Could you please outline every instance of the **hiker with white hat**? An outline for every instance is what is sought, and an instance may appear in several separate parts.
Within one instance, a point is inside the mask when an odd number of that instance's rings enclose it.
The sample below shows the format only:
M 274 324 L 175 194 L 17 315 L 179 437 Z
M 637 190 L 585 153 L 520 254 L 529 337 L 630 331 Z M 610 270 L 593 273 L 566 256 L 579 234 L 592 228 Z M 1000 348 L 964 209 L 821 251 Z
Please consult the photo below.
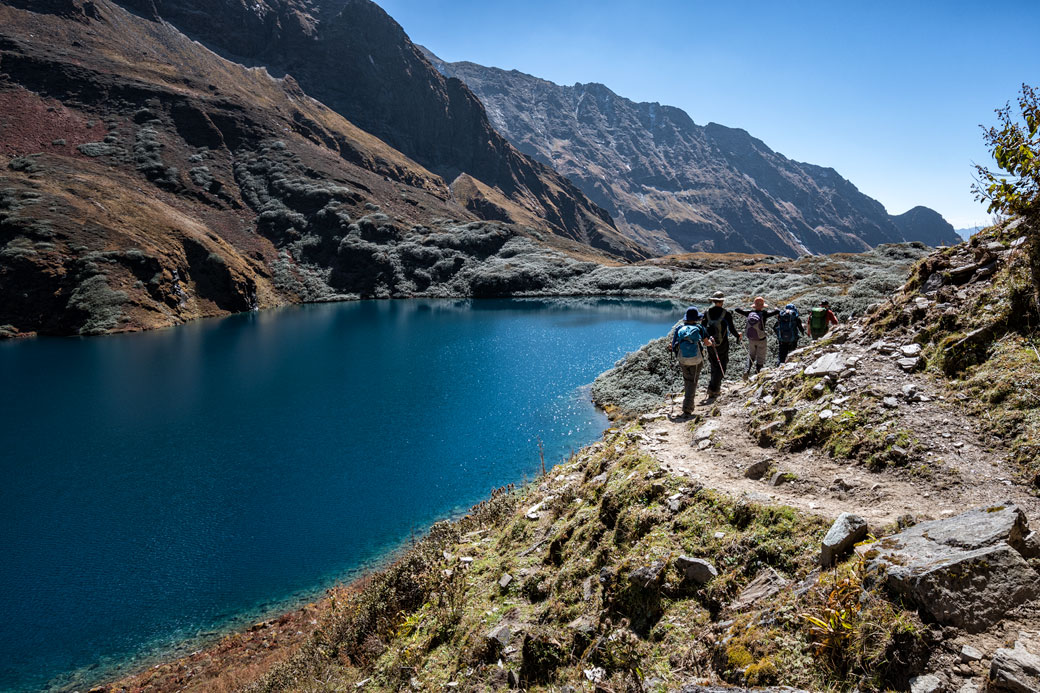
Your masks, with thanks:
M 715 344 L 706 348 L 706 357 L 710 365 L 711 373 L 705 399 L 701 404 L 712 404 L 721 393 L 721 387 L 729 361 L 729 335 L 732 334 L 739 345 L 741 336 L 734 323 L 732 313 L 724 308 L 725 294 L 721 291 L 717 291 L 710 298 L 713 305 L 703 314 L 702 325 L 707 328 L 708 334 Z

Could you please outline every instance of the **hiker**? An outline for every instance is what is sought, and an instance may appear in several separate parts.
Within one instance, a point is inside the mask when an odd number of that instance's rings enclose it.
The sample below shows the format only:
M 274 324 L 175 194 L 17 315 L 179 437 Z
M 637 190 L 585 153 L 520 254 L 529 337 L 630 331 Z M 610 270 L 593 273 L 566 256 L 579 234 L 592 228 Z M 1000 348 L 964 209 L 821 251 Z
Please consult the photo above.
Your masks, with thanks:
M 779 314 L 779 310 L 769 310 L 763 297 L 759 296 L 754 299 L 752 309 L 748 310 L 738 308 L 734 310 L 747 318 L 747 325 L 745 331 L 748 343 L 748 362 L 743 376 L 745 380 L 749 377 L 753 366 L 757 374 L 764 367 L 768 353 L 766 327 L 766 320 Z
M 802 321 L 794 304 L 789 303 L 779 312 L 774 328 L 778 341 L 778 348 L 779 352 L 778 365 L 785 363 L 788 354 L 797 347 L 799 336 L 806 334 Z
M 739 345 L 741 337 L 733 321 L 732 313 L 723 307 L 725 296 L 723 292 L 719 291 L 714 293 L 710 299 L 713 305 L 704 313 L 702 324 L 707 330 L 708 335 L 715 345 L 707 347 L 705 356 L 708 360 L 711 371 L 706 397 L 702 404 L 711 404 L 721 395 L 721 386 L 729 360 L 729 334 L 733 335 Z
M 678 359 L 682 373 L 685 388 L 682 412 L 684 416 L 690 416 L 694 413 L 695 403 L 695 392 L 703 364 L 704 354 L 704 346 L 702 342 L 712 343 L 706 329 L 701 324 L 701 317 L 696 307 L 689 307 L 686 312 L 683 323 L 675 328 L 671 342 L 671 351 Z
M 829 301 L 825 299 L 820 302 L 819 306 L 812 309 L 809 320 L 809 335 L 811 339 L 816 340 L 823 337 L 829 331 L 830 325 L 838 325 L 838 321 L 835 315 L 830 309 L 830 305 Z

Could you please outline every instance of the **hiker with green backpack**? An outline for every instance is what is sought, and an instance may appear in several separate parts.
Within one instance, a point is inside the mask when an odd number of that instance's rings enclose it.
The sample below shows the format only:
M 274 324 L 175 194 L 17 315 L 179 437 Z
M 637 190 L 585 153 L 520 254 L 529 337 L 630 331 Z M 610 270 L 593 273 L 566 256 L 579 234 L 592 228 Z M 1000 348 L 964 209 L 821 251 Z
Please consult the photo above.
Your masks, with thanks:
M 705 345 L 714 345 L 705 328 L 701 324 L 701 317 L 697 308 L 689 307 L 685 314 L 684 321 L 673 330 L 671 345 L 671 351 L 678 359 L 684 382 L 684 398 L 681 412 L 685 416 L 693 416 L 695 405 L 695 392 L 703 365 Z
M 811 339 L 816 340 L 821 338 L 827 334 L 831 325 L 838 325 L 838 321 L 835 315 L 830 309 L 830 305 L 829 301 L 825 299 L 820 302 L 819 306 L 812 308 L 809 320 L 809 335 Z
M 739 345 L 741 336 L 734 323 L 732 313 L 723 307 L 725 296 L 723 292 L 719 291 L 714 293 L 710 299 L 713 305 L 703 315 L 702 324 L 707 330 L 715 345 L 706 348 L 706 357 L 709 363 L 711 371 L 706 397 L 702 404 L 712 404 L 721 394 L 722 383 L 729 360 L 729 335 L 732 334 Z
M 735 309 L 735 312 L 747 317 L 747 325 L 745 330 L 748 346 L 748 362 L 743 376 L 745 380 L 750 376 L 751 371 L 754 367 L 757 374 L 765 365 L 768 352 L 766 328 L 766 320 L 777 315 L 781 311 L 768 309 L 763 297 L 759 296 L 754 299 L 753 308 L 749 310 Z
M 778 339 L 778 365 L 782 365 L 790 352 L 796 348 L 800 334 L 804 336 L 805 332 L 802 321 L 794 304 L 789 303 L 778 314 L 774 329 Z

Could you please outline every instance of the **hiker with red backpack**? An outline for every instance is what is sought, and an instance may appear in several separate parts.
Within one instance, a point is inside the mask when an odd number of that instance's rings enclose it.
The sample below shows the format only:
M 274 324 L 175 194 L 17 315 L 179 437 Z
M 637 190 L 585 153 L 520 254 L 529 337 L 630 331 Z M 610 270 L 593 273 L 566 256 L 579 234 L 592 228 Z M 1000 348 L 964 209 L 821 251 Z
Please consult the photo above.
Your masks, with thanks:
M 779 354 L 778 365 L 782 365 L 790 352 L 796 348 L 800 334 L 805 336 L 805 331 L 802 321 L 794 304 L 789 303 L 778 314 L 774 329 L 778 339 L 778 348 Z
M 778 315 L 780 311 L 775 309 L 769 310 L 763 297 L 759 296 L 754 299 L 753 308 L 749 310 L 735 309 L 735 311 L 747 318 L 747 325 L 745 331 L 748 344 L 748 361 L 746 369 L 743 375 L 744 379 L 749 378 L 753 366 L 757 374 L 765 365 L 768 352 L 766 328 L 766 320 Z
M 693 416 L 695 405 L 695 392 L 703 365 L 705 346 L 714 345 L 705 328 L 701 324 L 701 317 L 697 308 L 691 307 L 686 310 L 684 321 L 673 330 L 671 345 L 671 351 L 678 359 L 684 382 L 684 398 L 681 412 L 685 416 Z
M 732 334 L 739 345 L 741 336 L 734 323 L 732 313 L 723 307 L 725 296 L 723 292 L 719 291 L 714 293 L 710 299 L 713 305 L 704 313 L 702 324 L 707 330 L 715 345 L 707 347 L 706 354 L 711 369 L 711 373 L 705 400 L 701 403 L 706 405 L 714 402 L 721 393 L 721 387 L 729 360 L 729 335 Z
M 829 301 L 825 299 L 820 302 L 819 306 L 812 308 L 809 320 L 809 335 L 811 339 L 816 340 L 821 338 L 827 334 L 831 325 L 839 325 L 838 321 L 835 315 L 830 309 L 830 305 Z

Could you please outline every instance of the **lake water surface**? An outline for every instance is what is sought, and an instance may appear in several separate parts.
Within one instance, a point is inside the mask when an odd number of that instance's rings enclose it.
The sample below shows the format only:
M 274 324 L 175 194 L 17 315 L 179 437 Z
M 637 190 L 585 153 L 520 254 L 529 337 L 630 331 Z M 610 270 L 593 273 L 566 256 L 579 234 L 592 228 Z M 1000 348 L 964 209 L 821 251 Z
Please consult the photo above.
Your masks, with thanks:
M 534 476 L 539 469 L 538 440 L 544 441 L 547 464 L 598 438 L 607 421 L 590 403 L 583 387 L 627 352 L 666 332 L 680 313 L 669 303 L 604 300 L 418 300 L 306 306 L 202 322 L 159 332 L 88 339 L 38 339 L 0 344 L 0 691 L 75 687 L 179 642 L 281 609 L 371 564 L 438 519 L 460 512 L 500 486 Z

